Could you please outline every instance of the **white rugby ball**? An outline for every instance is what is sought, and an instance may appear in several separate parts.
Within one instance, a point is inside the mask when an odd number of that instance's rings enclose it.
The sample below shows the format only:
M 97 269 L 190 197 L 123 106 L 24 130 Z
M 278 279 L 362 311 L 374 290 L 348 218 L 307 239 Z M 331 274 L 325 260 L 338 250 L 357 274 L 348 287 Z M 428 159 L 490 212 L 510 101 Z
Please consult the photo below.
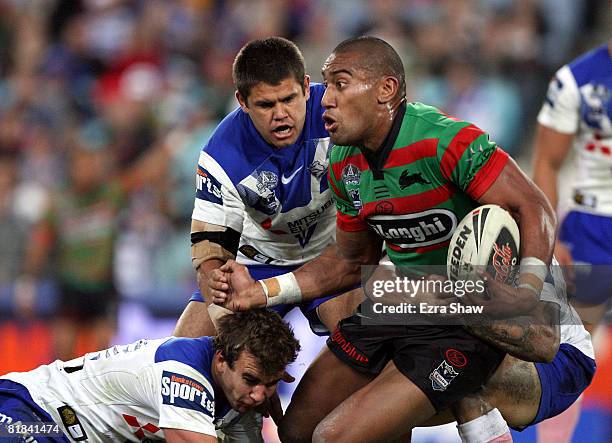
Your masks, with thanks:
M 497 205 L 485 205 L 476 208 L 466 215 L 458 225 L 451 239 L 448 251 L 447 261 L 448 275 L 451 280 L 472 280 L 479 277 L 478 272 L 487 271 L 494 279 L 507 284 L 513 284 L 518 273 L 519 263 L 520 237 L 518 225 L 509 212 Z

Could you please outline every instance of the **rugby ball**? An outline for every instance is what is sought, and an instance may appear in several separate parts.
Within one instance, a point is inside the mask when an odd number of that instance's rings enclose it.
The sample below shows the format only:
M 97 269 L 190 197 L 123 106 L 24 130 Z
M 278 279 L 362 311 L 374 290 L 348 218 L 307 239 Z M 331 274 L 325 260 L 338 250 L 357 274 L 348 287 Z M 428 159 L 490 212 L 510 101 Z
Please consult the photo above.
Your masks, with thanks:
M 518 274 L 519 266 L 520 235 L 518 225 L 509 212 L 497 205 L 485 205 L 476 208 L 466 215 L 458 225 L 451 239 L 448 251 L 447 262 L 448 275 L 451 280 L 473 280 L 479 278 L 479 273 L 486 270 L 493 278 L 506 284 L 514 284 Z

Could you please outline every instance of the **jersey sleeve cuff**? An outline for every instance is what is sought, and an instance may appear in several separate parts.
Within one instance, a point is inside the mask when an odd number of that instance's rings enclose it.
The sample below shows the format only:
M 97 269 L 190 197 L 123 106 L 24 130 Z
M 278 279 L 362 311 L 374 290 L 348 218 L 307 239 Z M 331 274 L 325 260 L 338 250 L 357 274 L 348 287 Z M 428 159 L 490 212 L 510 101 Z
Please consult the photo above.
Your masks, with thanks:
M 475 175 L 465 192 L 474 200 L 478 200 L 490 187 L 496 180 L 508 161 L 509 157 L 507 153 L 498 147 L 497 147 L 489 159 L 480 169 Z
M 368 230 L 368 225 L 363 221 L 357 217 L 351 216 L 338 212 L 337 217 L 337 227 L 341 230 L 347 232 L 359 232 Z

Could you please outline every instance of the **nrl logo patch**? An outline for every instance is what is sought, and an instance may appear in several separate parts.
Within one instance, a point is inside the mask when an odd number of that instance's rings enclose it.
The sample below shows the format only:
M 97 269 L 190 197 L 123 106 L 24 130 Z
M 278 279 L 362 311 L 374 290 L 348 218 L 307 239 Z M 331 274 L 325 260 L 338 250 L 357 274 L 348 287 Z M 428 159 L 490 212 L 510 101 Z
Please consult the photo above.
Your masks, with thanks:
M 355 185 L 359 185 L 361 176 L 361 172 L 354 164 L 349 164 L 343 168 L 342 173 L 342 179 L 346 186 Z
M 347 189 L 347 193 L 353 203 L 354 207 L 358 210 L 360 210 L 362 206 L 360 195 L 359 186 L 361 178 L 361 172 L 354 164 L 349 164 L 343 168 L 342 173 L 342 179 Z
M 430 373 L 429 378 L 432 384 L 432 388 L 437 391 L 445 391 L 450 384 L 459 374 L 446 360 L 443 360 L 437 368 L 436 368 Z

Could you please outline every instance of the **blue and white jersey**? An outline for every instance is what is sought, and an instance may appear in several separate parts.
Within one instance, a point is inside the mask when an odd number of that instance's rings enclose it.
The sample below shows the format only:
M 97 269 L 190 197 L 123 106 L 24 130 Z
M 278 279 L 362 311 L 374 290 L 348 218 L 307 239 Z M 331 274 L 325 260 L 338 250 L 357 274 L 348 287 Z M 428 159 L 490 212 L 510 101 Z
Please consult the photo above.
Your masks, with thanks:
M 549 272 L 545 282 L 540 296 L 540 300 L 554 303 L 559 306 L 560 344 L 567 344 L 571 345 L 590 358 L 595 359 L 593 347 L 590 334 L 584 327 L 579 315 L 568 301 L 566 285 L 560 265 L 553 256 Z
M 47 412 L 72 441 L 127 441 L 164 440 L 163 428 L 181 429 L 216 436 L 216 428 L 228 422 L 226 414 L 236 416 L 237 412 L 232 410 L 224 398 L 215 398 L 215 385 L 211 372 L 214 349 L 211 337 L 192 338 L 175 338 L 171 337 L 152 341 L 141 340 L 135 343 L 89 354 L 67 362 L 58 361 L 24 373 L 10 373 L 0 378 L 12 380 L 26 387 L 35 403 Z
M 538 116 L 538 123 L 562 133 L 575 134 L 574 145 L 576 156 L 576 174 L 572 185 L 573 197 L 570 209 L 597 214 L 612 215 L 612 59 L 608 45 L 602 45 L 559 69 L 550 83 L 545 102 Z
M 196 181 L 196 197 L 192 219 L 227 227 L 241 233 L 237 261 L 247 264 L 300 265 L 316 257 L 335 237 L 335 209 L 327 180 L 329 139 L 321 117 L 324 110 L 320 103 L 325 88 L 319 84 L 312 84 L 310 88 L 303 131 L 295 144 L 278 149 L 268 144 L 257 131 L 249 116 L 239 108 L 228 115 L 220 124 L 200 153 Z

